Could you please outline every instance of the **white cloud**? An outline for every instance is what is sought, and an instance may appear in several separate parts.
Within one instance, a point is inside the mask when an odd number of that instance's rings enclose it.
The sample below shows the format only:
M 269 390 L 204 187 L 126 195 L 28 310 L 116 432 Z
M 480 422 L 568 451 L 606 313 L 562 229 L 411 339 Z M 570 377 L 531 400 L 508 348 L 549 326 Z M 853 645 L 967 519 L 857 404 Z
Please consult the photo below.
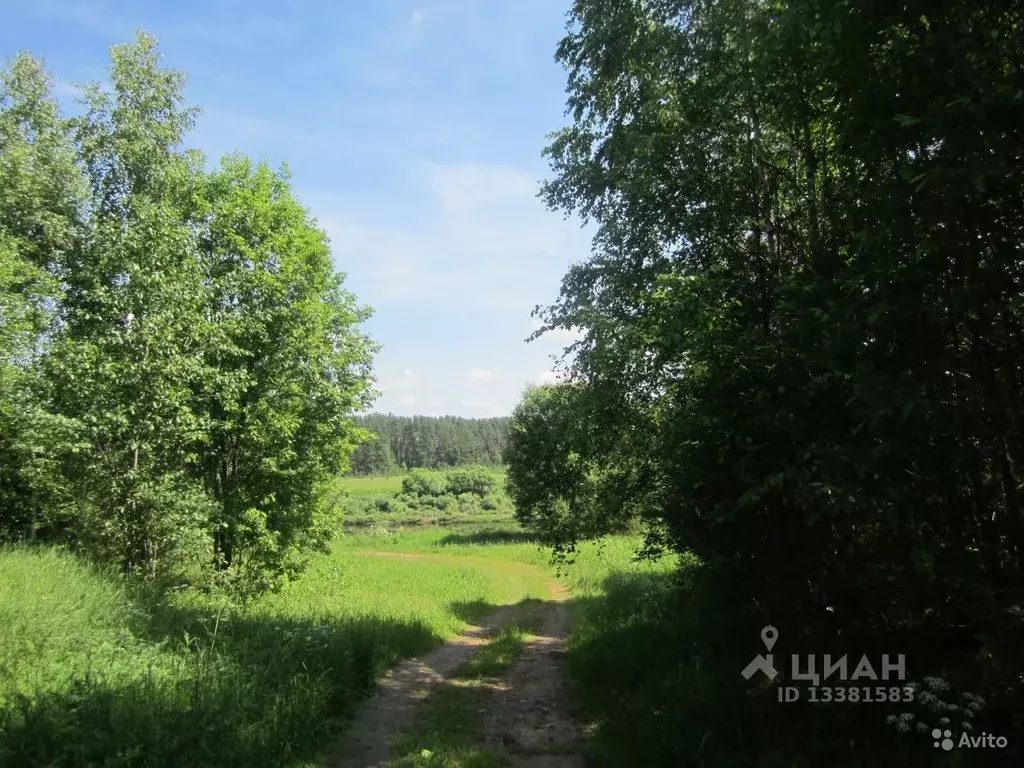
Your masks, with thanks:
M 409 25 L 413 30 L 420 28 L 427 18 L 427 13 L 421 9 L 416 9 L 411 12 L 409 19 Z
M 479 417 L 490 417 L 506 415 L 507 410 L 503 408 L 496 402 L 492 400 L 470 398 L 461 400 L 460 405 L 469 415 Z
M 377 389 L 384 394 L 390 394 L 414 389 L 417 387 L 418 379 L 414 371 L 407 369 L 400 371 L 380 374 L 377 383 Z
M 349 275 L 351 288 L 372 304 L 389 301 L 470 303 L 486 309 L 528 312 L 537 304 L 555 298 L 567 265 L 589 253 L 589 234 L 547 210 L 536 196 L 539 186 L 533 173 L 508 165 L 452 164 L 429 163 L 419 166 L 408 212 L 397 210 L 391 220 L 408 221 L 404 224 L 379 224 L 351 214 L 363 207 L 358 201 L 318 198 L 316 193 L 302 195 L 330 236 L 338 267 Z
M 412 406 L 416 404 L 417 400 L 415 396 L 410 395 L 402 397 L 398 402 L 402 406 Z
M 548 371 L 536 375 L 532 380 L 534 384 L 541 385 L 553 384 L 563 380 L 565 375 L 554 371 Z
M 473 381 L 482 382 L 491 382 L 496 381 L 501 377 L 496 371 L 488 369 L 472 369 L 467 374 L 467 378 Z

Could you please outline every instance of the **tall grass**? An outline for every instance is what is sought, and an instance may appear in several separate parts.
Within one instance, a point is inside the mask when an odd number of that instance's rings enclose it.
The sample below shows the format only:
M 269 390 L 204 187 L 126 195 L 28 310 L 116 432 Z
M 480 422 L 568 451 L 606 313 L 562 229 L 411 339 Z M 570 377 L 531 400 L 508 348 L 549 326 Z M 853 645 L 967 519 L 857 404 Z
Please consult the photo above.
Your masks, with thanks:
M 378 527 L 337 537 L 331 553 L 317 558 L 301 578 L 241 609 L 190 591 L 159 597 L 130 589 L 119 576 L 98 570 L 67 553 L 49 549 L 0 548 L 0 766 L 298 766 L 312 760 L 379 674 L 401 658 L 422 653 L 496 606 L 546 596 L 545 580 L 557 574 L 547 551 L 521 529 L 507 528 L 385 530 Z M 670 559 L 654 565 L 629 561 L 640 540 L 626 537 L 582 547 L 574 564 L 562 569 L 561 578 L 579 598 L 599 596 L 609 574 L 620 572 L 665 572 L 673 566 Z M 377 558 L 367 552 L 436 555 L 440 560 Z M 575 611 L 589 604 L 581 598 L 573 605 Z
M 522 573 L 513 578 L 501 567 L 365 558 L 340 545 L 284 590 L 240 609 L 189 592 L 161 600 L 128 591 L 119 577 L 93 569 L 69 554 L 50 550 L 0 549 L 0 765 L 197 766 L 263 766 L 296 764 L 313 756 L 331 731 L 384 670 L 403 657 L 422 653 L 475 618 L 482 607 L 540 596 L 544 587 L 539 574 Z

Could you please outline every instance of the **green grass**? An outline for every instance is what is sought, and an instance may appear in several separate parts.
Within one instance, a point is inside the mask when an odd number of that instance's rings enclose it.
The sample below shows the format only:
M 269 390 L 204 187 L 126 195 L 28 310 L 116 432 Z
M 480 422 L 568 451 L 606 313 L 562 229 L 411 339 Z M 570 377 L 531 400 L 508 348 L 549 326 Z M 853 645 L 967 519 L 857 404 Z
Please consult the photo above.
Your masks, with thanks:
M 515 526 L 390 529 L 377 526 L 339 535 L 330 554 L 316 557 L 302 578 L 242 609 L 221 604 L 206 596 L 183 591 L 162 599 L 128 589 L 120 576 L 95 569 L 70 554 L 48 549 L 0 548 L 0 765 L 123 766 L 290 766 L 309 765 L 382 671 L 402 658 L 422 653 L 498 606 L 546 596 L 545 580 L 556 575 L 548 552 Z M 596 598 L 611 572 L 664 572 L 671 563 L 637 564 L 629 561 L 639 539 L 618 537 L 601 546 L 586 545 L 560 578 L 581 598 Z M 464 674 L 496 675 L 511 656 L 505 654 L 490 666 L 485 653 Z M 441 556 L 442 562 L 367 557 L 365 551 Z M 506 638 L 487 653 L 501 654 L 514 640 Z
M 401 491 L 403 475 L 387 475 L 385 476 L 348 476 L 339 478 L 336 482 L 338 488 L 348 492 L 351 496 L 358 497 L 391 494 L 395 494 Z
M 633 558 L 642 543 L 642 536 L 614 536 L 595 542 L 582 542 L 571 562 L 556 567 L 552 562 L 550 549 L 544 547 L 536 537 L 512 522 L 468 524 L 453 528 L 422 527 L 418 526 L 388 528 L 380 525 L 367 532 L 359 530 L 351 531 L 337 542 L 341 549 L 358 549 L 373 541 L 372 548 L 382 551 L 466 556 L 480 562 L 497 559 L 520 563 L 543 569 L 552 577 L 557 575 L 577 599 L 604 595 L 606 579 L 612 574 L 669 573 L 680 560 L 674 555 L 667 555 L 655 562 L 647 561 L 634 562 Z
M 488 563 L 432 563 L 369 558 L 356 555 L 345 537 L 330 555 L 318 559 L 302 578 L 242 610 L 220 606 L 196 594 L 181 594 L 166 602 L 128 593 L 119 577 L 94 570 L 72 556 L 50 550 L 0 549 L 0 765 L 294 766 L 315 754 L 342 716 L 370 689 L 375 678 L 397 660 L 426 651 L 494 605 L 517 602 L 544 594 L 542 573 L 497 559 Z M 371 549 L 375 539 L 366 536 L 360 543 Z

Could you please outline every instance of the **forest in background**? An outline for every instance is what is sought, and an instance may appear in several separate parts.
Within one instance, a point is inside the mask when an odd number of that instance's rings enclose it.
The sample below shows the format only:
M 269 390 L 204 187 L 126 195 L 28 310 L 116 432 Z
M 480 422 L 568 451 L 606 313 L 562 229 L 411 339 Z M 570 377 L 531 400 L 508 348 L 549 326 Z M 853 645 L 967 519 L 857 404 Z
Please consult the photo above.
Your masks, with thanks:
M 389 414 L 368 414 L 356 417 L 355 422 L 374 435 L 354 449 L 350 461 L 352 473 L 359 475 L 390 474 L 414 468 L 436 469 L 471 464 L 494 466 L 500 464 L 507 440 L 508 417 L 474 419 L 451 416 L 400 416 Z

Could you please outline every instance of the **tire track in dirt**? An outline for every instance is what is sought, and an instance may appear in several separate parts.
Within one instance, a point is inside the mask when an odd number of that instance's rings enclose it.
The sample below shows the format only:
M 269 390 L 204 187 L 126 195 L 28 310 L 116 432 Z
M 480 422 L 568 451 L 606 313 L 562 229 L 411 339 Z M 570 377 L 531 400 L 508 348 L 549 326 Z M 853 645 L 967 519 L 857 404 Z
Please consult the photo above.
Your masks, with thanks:
M 563 666 L 565 642 L 569 630 L 568 591 L 558 582 L 546 580 L 550 598 L 543 606 L 544 616 L 540 634 L 531 637 L 505 679 L 506 685 L 496 688 L 491 707 L 486 719 L 485 736 L 490 745 L 506 757 L 515 768 L 583 768 L 581 732 L 571 713 Z
M 390 744 L 394 737 L 413 726 L 420 707 L 434 687 L 451 676 L 516 615 L 518 606 L 508 605 L 494 610 L 478 625 L 469 627 L 460 635 L 447 641 L 423 657 L 404 660 L 391 669 L 379 680 L 376 694 L 362 704 L 341 738 L 327 753 L 323 763 L 326 768 L 385 768 L 391 760 Z M 524 652 L 523 661 L 533 653 L 533 646 L 556 650 L 567 629 L 568 617 L 563 602 L 569 593 L 554 580 L 545 580 L 552 602 L 546 603 L 543 636 L 532 638 Z M 529 716 L 519 713 L 523 707 L 529 707 L 531 702 L 548 701 L 552 697 L 538 687 L 537 666 L 536 661 L 519 672 L 525 691 L 501 706 L 509 716 L 526 723 L 533 722 L 535 713 Z M 435 562 L 465 565 L 485 561 L 493 567 L 495 559 L 466 556 L 366 551 L 357 551 L 358 556 Z M 509 756 L 513 763 L 544 768 L 572 768 L 583 763 L 518 763 L 518 756 Z M 531 565 L 508 562 L 509 571 L 536 571 Z M 508 677 L 511 682 L 522 665 L 518 663 Z M 531 744 L 536 740 L 532 736 L 526 740 Z

